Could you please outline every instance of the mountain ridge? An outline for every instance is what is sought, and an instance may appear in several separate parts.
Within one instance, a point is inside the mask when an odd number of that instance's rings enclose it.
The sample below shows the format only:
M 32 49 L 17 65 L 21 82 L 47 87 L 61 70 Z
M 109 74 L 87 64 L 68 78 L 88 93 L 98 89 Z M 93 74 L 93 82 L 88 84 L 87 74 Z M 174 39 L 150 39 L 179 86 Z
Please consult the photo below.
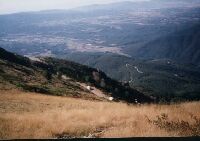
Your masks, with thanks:
M 200 26 L 199 24 L 190 28 L 182 30 L 177 32 L 171 33 L 170 34 L 163 37 L 161 37 L 153 41 L 149 42 L 138 50 L 135 54 L 137 57 L 145 59 L 159 59 L 166 58 L 178 61 L 178 62 L 191 63 L 195 64 L 200 65 L 199 61 L 200 59 L 200 52 L 199 47 L 200 43 L 199 38 L 200 40 Z
M 139 60 L 138 59 L 130 58 L 123 56 L 112 54 L 98 54 L 100 55 L 78 53 L 74 53 L 67 56 L 66 59 L 81 63 L 82 64 L 88 65 L 92 67 L 101 69 L 110 77 L 119 81 L 126 82 L 133 80 L 129 85 L 141 92 L 151 96 L 159 97 L 168 101 L 175 99 L 189 100 L 200 99 L 199 95 L 200 89 L 200 73 L 199 69 L 196 65 L 188 64 L 180 64 L 172 60 L 168 59 Z M 127 69 L 126 64 L 130 64 Z M 142 73 L 138 73 L 141 71 Z
M 41 58 L 41 62 L 28 60 L 28 58 L 13 54 L 4 50 L 0 48 L 0 67 L 1 65 L 0 72 L 1 84 L 6 84 L 1 87 L 3 87 L 6 85 L 13 85 L 28 91 L 38 92 L 55 95 L 60 95 L 60 96 L 69 94 L 73 96 L 74 95 L 79 96 L 80 90 L 81 92 L 80 86 L 75 82 L 80 82 L 85 83 L 88 85 L 96 87 L 103 91 L 117 100 L 121 100 L 129 102 L 133 104 L 136 98 L 140 102 L 148 102 L 152 101 L 152 99 L 133 89 L 128 86 L 124 86 L 120 83 L 107 77 L 102 71 L 82 65 L 69 61 L 52 58 Z

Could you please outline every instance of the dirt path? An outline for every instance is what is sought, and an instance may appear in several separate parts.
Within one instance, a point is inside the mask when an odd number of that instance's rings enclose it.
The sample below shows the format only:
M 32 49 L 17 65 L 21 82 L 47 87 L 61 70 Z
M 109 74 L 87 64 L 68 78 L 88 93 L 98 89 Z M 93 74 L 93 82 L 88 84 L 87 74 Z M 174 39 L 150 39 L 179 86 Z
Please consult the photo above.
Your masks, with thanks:
M 109 100 L 109 96 L 108 96 L 100 90 L 95 87 L 89 87 L 92 89 L 88 91 L 90 91 L 90 92 L 101 98 L 105 98 L 105 99 Z M 79 85 L 85 89 L 89 90 L 87 88 L 87 86 L 89 86 L 84 83 L 80 83 L 78 82 Z

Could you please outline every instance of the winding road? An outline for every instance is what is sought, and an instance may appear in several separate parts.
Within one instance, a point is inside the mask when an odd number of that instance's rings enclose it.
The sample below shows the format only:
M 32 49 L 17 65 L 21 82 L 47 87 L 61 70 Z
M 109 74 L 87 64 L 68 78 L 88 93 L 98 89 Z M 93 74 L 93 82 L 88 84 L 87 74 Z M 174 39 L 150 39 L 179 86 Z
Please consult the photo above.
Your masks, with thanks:
M 138 73 L 143 73 L 143 72 L 139 70 L 137 66 L 132 66 L 135 68 Z M 126 65 L 127 69 L 129 67 L 127 66 L 131 66 L 133 65 L 127 64 Z

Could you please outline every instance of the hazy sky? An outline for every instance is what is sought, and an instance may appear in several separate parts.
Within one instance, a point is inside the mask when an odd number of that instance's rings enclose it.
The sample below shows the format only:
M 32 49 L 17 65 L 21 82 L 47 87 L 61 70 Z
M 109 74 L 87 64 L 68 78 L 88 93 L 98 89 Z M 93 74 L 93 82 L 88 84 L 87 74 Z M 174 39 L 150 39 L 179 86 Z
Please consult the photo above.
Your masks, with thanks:
M 86 5 L 97 4 L 102 4 L 115 2 L 124 1 L 147 1 L 145 0 L 0 0 L 0 14 L 5 14 L 18 12 L 29 11 L 34 11 L 52 9 L 68 9 L 77 7 Z

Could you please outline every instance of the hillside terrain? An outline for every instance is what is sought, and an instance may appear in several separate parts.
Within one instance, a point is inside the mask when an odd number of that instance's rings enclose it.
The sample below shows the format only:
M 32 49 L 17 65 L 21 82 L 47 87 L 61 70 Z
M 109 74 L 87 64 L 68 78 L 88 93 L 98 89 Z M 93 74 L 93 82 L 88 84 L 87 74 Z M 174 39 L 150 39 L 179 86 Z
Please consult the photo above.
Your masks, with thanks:
M 0 47 L 0 82 L 1 89 L 20 88 L 24 90 L 43 93 L 47 94 L 64 96 L 83 97 L 92 97 L 90 93 L 88 96 L 85 90 L 85 93 L 81 87 L 80 83 L 85 83 L 86 86 L 93 86 L 100 89 L 101 91 L 105 92 L 106 95 L 114 97 L 115 100 L 124 100 L 128 102 L 135 102 L 135 98 L 140 102 L 151 102 L 152 99 L 137 91 L 133 89 L 128 86 L 123 86 L 123 84 L 107 77 L 104 73 L 99 70 L 94 69 L 89 67 L 65 60 L 61 60 L 53 58 L 40 58 L 39 61 L 33 61 L 25 57 L 8 52 Z
M 178 32 L 175 32 L 170 34 L 163 37 L 161 37 L 153 41 L 149 42 L 145 45 L 136 51 L 135 52 L 133 56 L 138 57 L 144 59 L 161 59 L 166 58 L 177 61 L 177 62 L 182 63 L 190 63 L 195 64 L 200 67 L 200 48 L 199 50 L 200 42 L 200 25 L 198 24 L 190 28 L 185 29 Z
M 0 3 L 0 11 L 9 12 L 13 14 L 0 14 L 0 140 L 19 139 L 61 139 L 84 138 L 111 138 L 138 137 L 200 137 L 200 0 L 116 0 L 99 0 L 94 2 L 90 0 L 80 1 L 52 0 L 48 1 L 33 0 L 17 4 L 5 0 Z M 48 5 L 59 8 L 47 10 L 33 11 L 39 8 L 46 9 Z M 63 7 L 71 7 L 85 4 L 85 6 L 69 9 L 57 10 Z M 30 12 L 12 13 L 19 10 L 30 10 Z M 86 5 L 90 3 L 98 3 L 93 5 Z
M 178 104 L 168 105 L 144 104 L 140 106 L 136 105 L 128 105 L 124 103 L 109 102 L 85 100 L 81 99 L 65 97 L 51 96 L 42 94 L 26 92 L 22 92 L 18 90 L 8 90 L 4 91 L 0 90 L 0 138 L 3 139 L 53 139 L 83 138 L 128 137 L 161 137 L 200 136 L 200 102 L 191 102 Z
M 73 53 L 66 56 L 67 59 L 96 68 L 100 69 L 106 73 L 110 77 L 122 82 L 128 82 L 130 86 L 147 95 L 150 95 L 166 101 L 192 100 L 198 100 L 200 99 L 199 95 L 200 91 L 200 73 L 199 68 L 194 65 L 190 64 L 180 64 L 169 59 L 162 59 L 144 60 L 140 60 L 127 57 L 119 55 L 111 54 L 99 54 L 93 55 L 95 54 L 81 53 Z
M 132 88 L 136 89 L 141 93 L 169 101 L 173 100 L 199 100 L 200 84 L 199 65 L 200 59 L 200 39 L 199 35 L 200 27 L 199 23 L 200 19 L 200 0 L 178 0 L 174 1 L 170 0 L 149 0 L 151 1 L 133 2 L 121 2 L 109 4 L 86 6 L 68 10 L 52 10 L 33 12 L 26 12 L 4 15 L 0 15 L 0 46 L 7 50 L 27 57 L 31 59 L 50 57 L 70 60 L 82 64 L 102 70 L 105 74 L 114 79 L 130 85 Z M 45 59 L 51 64 L 52 59 Z M 57 64 L 56 58 L 52 61 Z M 109 93 L 114 90 L 108 90 Z M 78 66 L 76 69 L 80 69 Z

